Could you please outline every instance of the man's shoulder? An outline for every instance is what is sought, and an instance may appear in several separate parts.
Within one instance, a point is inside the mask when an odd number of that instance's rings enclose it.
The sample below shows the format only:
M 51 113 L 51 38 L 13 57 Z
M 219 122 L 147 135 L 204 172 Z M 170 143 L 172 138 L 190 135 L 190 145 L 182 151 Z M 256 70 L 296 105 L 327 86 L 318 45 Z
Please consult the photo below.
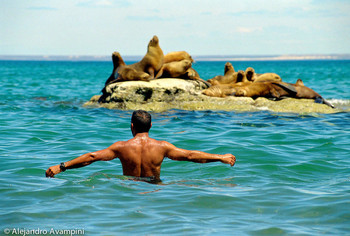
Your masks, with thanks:
M 173 145 L 172 144 L 168 142 L 163 140 L 159 140 L 151 138 L 149 138 L 150 141 L 155 144 L 158 145 L 165 147 L 168 147 L 169 145 Z
M 127 141 L 118 141 L 114 143 L 108 148 L 110 149 L 114 149 L 114 150 L 118 148 L 119 147 L 120 147 L 124 146 Z

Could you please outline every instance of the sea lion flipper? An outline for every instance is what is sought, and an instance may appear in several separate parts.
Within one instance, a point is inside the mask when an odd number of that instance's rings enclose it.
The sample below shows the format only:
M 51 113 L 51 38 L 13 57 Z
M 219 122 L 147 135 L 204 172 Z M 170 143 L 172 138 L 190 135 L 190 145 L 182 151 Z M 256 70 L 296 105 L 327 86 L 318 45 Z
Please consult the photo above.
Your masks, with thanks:
M 160 70 L 158 72 L 154 78 L 154 79 L 158 79 L 159 78 L 163 75 L 164 67 L 162 66 Z
M 289 93 L 293 96 L 295 96 L 297 93 L 297 91 L 295 87 L 291 84 L 286 83 L 282 82 L 273 82 L 272 84 L 276 85 L 280 87 Z
M 324 104 L 330 106 L 331 108 L 335 108 L 334 105 L 333 105 L 324 99 L 324 98 L 320 96 L 315 98 L 315 103 Z

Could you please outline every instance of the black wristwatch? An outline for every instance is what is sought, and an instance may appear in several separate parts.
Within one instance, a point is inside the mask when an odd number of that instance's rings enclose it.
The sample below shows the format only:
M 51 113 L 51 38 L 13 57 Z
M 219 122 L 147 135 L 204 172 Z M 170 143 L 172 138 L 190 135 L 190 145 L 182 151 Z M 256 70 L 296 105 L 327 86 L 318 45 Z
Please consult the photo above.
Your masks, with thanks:
M 62 172 L 66 171 L 66 167 L 63 161 L 60 165 L 60 168 Z

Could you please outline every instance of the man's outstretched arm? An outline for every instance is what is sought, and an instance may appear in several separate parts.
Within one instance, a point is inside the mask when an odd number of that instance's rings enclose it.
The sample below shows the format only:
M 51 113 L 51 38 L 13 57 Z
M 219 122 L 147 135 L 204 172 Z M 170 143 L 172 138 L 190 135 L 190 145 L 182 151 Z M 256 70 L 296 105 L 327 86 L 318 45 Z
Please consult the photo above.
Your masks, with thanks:
M 167 148 L 166 157 L 167 157 L 173 160 L 184 161 L 188 161 L 200 163 L 216 162 L 219 161 L 226 164 L 230 164 L 232 166 L 235 164 L 236 160 L 235 156 L 231 154 L 219 155 L 221 154 L 212 154 L 200 151 L 194 151 L 182 149 L 175 146 L 167 142 L 165 142 L 165 144 Z
M 67 162 L 64 162 L 65 168 L 66 169 L 71 169 L 83 167 L 89 165 L 94 162 L 97 161 L 108 161 L 113 159 L 117 157 L 117 153 L 115 149 L 116 149 L 117 145 L 115 144 L 108 148 L 103 150 L 98 151 L 84 154 L 78 157 Z M 61 165 L 55 165 L 47 169 L 46 173 L 46 177 L 54 177 L 54 175 L 58 174 L 63 171 L 60 166 Z

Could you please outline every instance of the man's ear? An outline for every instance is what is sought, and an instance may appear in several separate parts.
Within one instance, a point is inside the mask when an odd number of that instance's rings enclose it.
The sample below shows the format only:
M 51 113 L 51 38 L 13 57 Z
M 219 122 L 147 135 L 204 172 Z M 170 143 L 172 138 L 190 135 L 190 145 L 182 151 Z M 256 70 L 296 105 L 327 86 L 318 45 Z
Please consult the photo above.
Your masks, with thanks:
M 151 122 L 150 129 L 152 127 L 152 123 Z

